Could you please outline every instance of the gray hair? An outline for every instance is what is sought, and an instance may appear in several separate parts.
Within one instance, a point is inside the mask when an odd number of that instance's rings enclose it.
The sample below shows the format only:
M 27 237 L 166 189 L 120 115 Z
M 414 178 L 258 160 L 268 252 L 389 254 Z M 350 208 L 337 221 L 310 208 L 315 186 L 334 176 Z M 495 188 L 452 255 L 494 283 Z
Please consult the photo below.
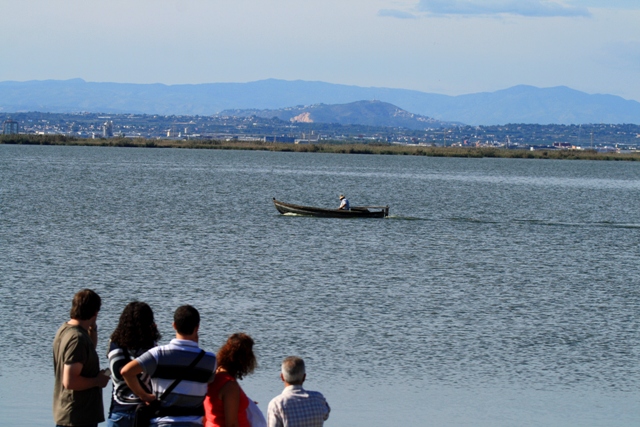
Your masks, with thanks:
M 305 366 L 304 361 L 301 357 L 291 356 L 284 359 L 282 363 L 281 371 L 285 381 L 289 384 L 296 385 L 301 385 L 304 380 L 305 372 Z

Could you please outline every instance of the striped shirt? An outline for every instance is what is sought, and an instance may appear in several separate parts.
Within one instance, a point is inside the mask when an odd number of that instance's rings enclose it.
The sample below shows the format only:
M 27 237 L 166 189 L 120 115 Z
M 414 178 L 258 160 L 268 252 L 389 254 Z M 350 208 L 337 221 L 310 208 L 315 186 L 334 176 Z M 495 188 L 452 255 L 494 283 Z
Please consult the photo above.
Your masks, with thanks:
M 307 391 L 303 389 L 301 385 L 290 385 L 285 388 L 282 393 L 271 400 L 268 407 L 268 427 L 322 427 L 325 420 L 329 418 L 330 407 L 321 393 L 313 391 Z
M 207 391 L 207 384 L 213 380 L 216 367 L 216 359 L 214 354 L 207 352 L 194 368 L 188 371 L 186 369 L 201 351 L 196 342 L 187 340 L 173 339 L 168 345 L 156 347 L 148 351 L 136 359 L 142 367 L 144 373 L 150 376 L 154 395 L 158 397 L 178 378 L 183 378 L 170 393 L 162 399 L 164 407 L 193 408 L 202 404 Z M 152 424 L 188 423 L 202 427 L 202 416 L 191 416 L 167 416 L 153 419 Z
M 140 398 L 133 393 L 129 388 L 120 373 L 121 369 L 130 361 L 144 353 L 146 350 L 127 350 L 126 352 L 115 343 L 110 342 L 108 356 L 113 386 L 112 398 L 110 412 L 133 412 L 138 404 L 142 402 Z M 151 391 L 150 379 L 147 375 L 141 374 L 138 378 L 145 391 Z

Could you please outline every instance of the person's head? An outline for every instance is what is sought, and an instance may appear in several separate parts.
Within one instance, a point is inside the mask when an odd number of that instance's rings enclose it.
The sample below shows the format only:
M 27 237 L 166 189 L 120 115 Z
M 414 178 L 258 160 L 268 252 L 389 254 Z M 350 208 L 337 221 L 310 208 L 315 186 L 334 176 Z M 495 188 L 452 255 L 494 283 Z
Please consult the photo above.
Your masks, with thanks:
M 98 314 L 101 307 L 101 299 L 99 295 L 92 290 L 88 289 L 83 289 L 75 294 L 73 300 L 70 312 L 70 318 L 76 320 L 84 321 L 89 320 Z
M 119 322 L 111 337 L 112 342 L 116 343 L 119 347 L 127 349 L 148 349 L 155 346 L 160 337 L 154 318 L 153 312 L 149 305 L 143 302 L 135 302 L 128 303 L 125 307 L 120 317 Z
M 283 360 L 281 368 L 282 380 L 291 385 L 302 385 L 306 377 L 305 364 L 303 359 L 299 357 L 293 356 L 289 356 Z
M 196 330 L 199 327 L 200 321 L 199 311 L 190 305 L 184 305 L 177 308 L 174 314 L 174 327 L 177 332 L 181 335 L 192 335 Z
M 224 369 L 234 378 L 240 379 L 254 371 L 257 365 L 257 361 L 253 351 L 254 340 L 246 334 L 242 333 L 235 333 L 228 338 L 226 342 L 219 350 L 217 356 L 217 360 L 218 366 Z
M 341 194 L 339 197 L 340 201 L 341 200 L 345 198 L 345 196 Z

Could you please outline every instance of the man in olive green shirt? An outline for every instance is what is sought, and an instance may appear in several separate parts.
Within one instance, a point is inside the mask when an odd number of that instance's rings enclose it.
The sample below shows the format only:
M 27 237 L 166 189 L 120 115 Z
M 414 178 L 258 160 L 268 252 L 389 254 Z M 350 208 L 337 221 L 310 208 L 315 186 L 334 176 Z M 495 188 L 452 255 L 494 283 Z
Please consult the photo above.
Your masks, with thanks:
M 98 341 L 96 320 L 101 304 L 101 299 L 93 290 L 85 289 L 75 294 L 70 313 L 70 320 L 62 325 L 57 332 L 53 342 L 53 357 L 55 380 L 53 402 L 53 410 L 54 420 L 57 426 L 90 427 L 104 421 L 104 412 L 102 400 L 102 389 L 107 385 L 109 377 L 100 371 L 99 359 L 95 349 Z

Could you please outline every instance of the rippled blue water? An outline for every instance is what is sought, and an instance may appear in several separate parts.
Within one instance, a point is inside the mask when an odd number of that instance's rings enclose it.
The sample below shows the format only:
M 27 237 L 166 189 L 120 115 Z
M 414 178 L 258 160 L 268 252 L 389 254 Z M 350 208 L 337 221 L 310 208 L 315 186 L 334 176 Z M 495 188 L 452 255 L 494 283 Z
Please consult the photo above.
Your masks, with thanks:
M 244 331 L 255 337 L 260 369 L 244 381 L 244 388 L 266 408 L 269 399 L 280 390 L 277 374 L 282 357 L 295 353 L 307 359 L 310 388 L 324 392 L 333 408 L 329 425 L 487 425 L 640 425 L 639 310 L 640 164 L 613 162 L 429 158 L 383 156 L 156 149 L 0 146 L 0 320 L 3 324 L 0 372 L 0 412 L 15 425 L 50 425 L 51 341 L 59 325 L 67 319 L 71 296 L 82 287 L 94 288 L 103 298 L 100 351 L 104 359 L 107 339 L 124 305 L 135 298 L 151 304 L 165 340 L 171 338 L 172 311 L 183 302 L 195 305 L 202 314 L 201 344 L 214 352 L 230 332 Z M 335 207 L 342 192 L 356 205 L 391 205 L 389 219 L 347 220 L 281 216 L 273 207 L 271 197 L 299 204 Z M 26 422 L 20 415 L 26 409 L 31 415 Z

